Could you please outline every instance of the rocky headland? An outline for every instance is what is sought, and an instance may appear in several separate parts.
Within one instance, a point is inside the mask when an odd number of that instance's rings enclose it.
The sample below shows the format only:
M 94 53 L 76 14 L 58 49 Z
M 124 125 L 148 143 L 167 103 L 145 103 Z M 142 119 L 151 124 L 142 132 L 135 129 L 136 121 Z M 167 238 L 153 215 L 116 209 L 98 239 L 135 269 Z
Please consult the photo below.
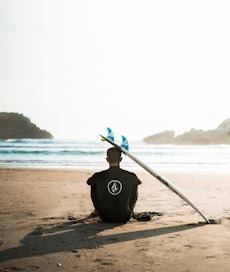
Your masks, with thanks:
M 24 138 L 39 139 L 52 139 L 53 135 L 49 132 L 41 129 L 31 122 L 29 118 L 26 117 L 22 114 L 14 113 L 2 112 L 0 114 L 0 139 L 20 139 Z
M 177 136 L 175 136 L 175 132 L 173 130 L 165 131 L 161 132 L 157 134 L 151 135 L 143 139 L 144 142 L 150 144 L 164 144 L 187 145 L 199 145 L 222 144 L 230 144 L 230 119 L 227 119 L 221 123 L 216 129 L 210 130 L 205 131 L 200 129 L 194 129 L 194 128 L 189 131 Z

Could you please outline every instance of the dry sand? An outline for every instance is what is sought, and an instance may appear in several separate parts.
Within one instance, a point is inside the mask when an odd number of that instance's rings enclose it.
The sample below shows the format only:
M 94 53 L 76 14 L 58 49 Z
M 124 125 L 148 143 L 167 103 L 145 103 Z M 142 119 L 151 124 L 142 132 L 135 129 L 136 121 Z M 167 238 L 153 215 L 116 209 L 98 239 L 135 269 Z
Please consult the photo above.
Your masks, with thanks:
M 230 272 L 230 174 L 208 173 L 165 174 L 165 176 L 183 191 L 205 214 L 210 219 L 214 219 L 218 224 L 205 224 L 201 216 L 155 179 L 147 173 L 141 172 L 137 173 L 143 182 L 139 189 L 139 197 L 135 211 L 140 212 L 150 211 L 163 213 L 163 216 L 154 216 L 151 221 L 143 222 L 132 220 L 125 225 L 102 223 L 98 218 L 84 219 L 93 210 L 89 194 L 89 188 L 86 184 L 86 180 L 94 172 L 90 171 L 55 170 L 0 169 L 0 271 L 127 271 L 153 271 L 169 272 L 215 271 Z

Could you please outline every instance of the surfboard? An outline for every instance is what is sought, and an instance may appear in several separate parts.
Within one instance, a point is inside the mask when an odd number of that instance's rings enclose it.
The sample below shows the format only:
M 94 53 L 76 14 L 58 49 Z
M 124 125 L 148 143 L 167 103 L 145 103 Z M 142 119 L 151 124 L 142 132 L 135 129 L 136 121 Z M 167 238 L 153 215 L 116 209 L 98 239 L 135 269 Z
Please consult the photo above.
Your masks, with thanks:
M 100 135 L 101 139 L 106 141 L 115 147 L 120 149 L 122 153 L 123 153 L 130 158 L 144 169 L 173 192 L 188 204 L 198 213 L 200 214 L 202 218 L 206 221 L 207 224 L 211 224 L 210 223 L 207 217 L 202 213 L 200 209 L 193 204 L 189 198 L 170 181 L 166 178 L 151 168 L 143 162 L 130 152 L 128 150 L 128 143 L 127 139 L 123 136 L 122 137 L 122 142 L 121 146 L 116 143 L 115 144 L 113 133 L 108 127 L 108 136 L 106 137 L 102 135 Z

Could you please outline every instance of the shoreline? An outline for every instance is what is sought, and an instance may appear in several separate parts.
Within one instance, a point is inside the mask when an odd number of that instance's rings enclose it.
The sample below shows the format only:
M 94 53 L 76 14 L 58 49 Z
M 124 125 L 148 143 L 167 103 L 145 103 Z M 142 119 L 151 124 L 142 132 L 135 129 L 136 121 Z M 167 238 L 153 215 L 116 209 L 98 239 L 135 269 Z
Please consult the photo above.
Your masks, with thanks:
M 154 171 L 164 175 L 165 174 L 171 174 L 169 173 L 178 174 L 217 174 L 229 175 L 230 177 L 230 169 L 223 167 L 225 168 L 209 167 L 211 166 L 203 168 L 193 167 L 195 168 L 187 167 L 180 167 L 176 168 L 176 167 L 171 168 L 165 167 L 151 167 Z M 81 172 L 88 171 L 95 172 L 100 171 L 107 168 L 108 166 L 106 163 L 104 166 L 100 167 L 88 167 L 62 166 L 27 166 L 18 166 L 4 165 L 0 165 L 0 170 L 30 170 L 51 171 L 77 171 Z M 148 173 L 140 166 L 132 167 L 128 167 L 125 165 L 120 167 L 131 172 L 140 173 Z
M 219 224 L 204 224 L 204 220 L 191 207 L 186 204 L 166 187 L 149 174 L 142 171 L 135 171 L 143 183 L 139 187 L 139 196 L 134 212 L 155 212 L 162 213 L 162 216 L 154 216 L 151 221 L 141 222 L 133 220 L 124 225 L 103 223 L 97 218 L 85 219 L 93 209 L 89 194 L 90 187 L 86 185 L 86 180 L 96 169 L 80 170 L 64 169 L 26 169 L 0 168 L 0 226 L 1 230 L 0 247 L 0 271 L 20 270 L 25 271 L 55 271 L 59 269 L 63 271 L 125 271 L 150 271 L 161 272 L 196 271 L 209 272 L 211 267 L 214 271 L 228 272 L 230 262 L 229 244 L 230 216 L 229 199 L 230 191 L 229 174 L 221 173 L 210 174 L 206 173 L 170 173 L 162 172 L 166 177 L 191 199 L 194 204 L 199 207 L 209 219 L 213 219 Z

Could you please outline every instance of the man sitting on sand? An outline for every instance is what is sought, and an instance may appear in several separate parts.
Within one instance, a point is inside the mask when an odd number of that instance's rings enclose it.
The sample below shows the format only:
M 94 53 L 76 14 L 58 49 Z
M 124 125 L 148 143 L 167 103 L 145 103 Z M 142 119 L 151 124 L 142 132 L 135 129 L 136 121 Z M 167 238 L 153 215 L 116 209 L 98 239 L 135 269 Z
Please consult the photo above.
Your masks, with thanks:
M 95 209 L 92 215 L 96 215 L 100 216 L 101 220 L 107 222 L 121 222 L 126 223 L 132 217 L 135 204 L 136 204 L 138 192 L 137 187 L 141 183 L 135 174 L 120 168 L 121 156 L 121 152 L 118 148 L 112 147 L 107 150 L 107 157 L 106 159 L 109 164 L 109 169 L 96 173 L 91 177 L 87 180 L 87 184 L 91 186 L 91 198 Z

